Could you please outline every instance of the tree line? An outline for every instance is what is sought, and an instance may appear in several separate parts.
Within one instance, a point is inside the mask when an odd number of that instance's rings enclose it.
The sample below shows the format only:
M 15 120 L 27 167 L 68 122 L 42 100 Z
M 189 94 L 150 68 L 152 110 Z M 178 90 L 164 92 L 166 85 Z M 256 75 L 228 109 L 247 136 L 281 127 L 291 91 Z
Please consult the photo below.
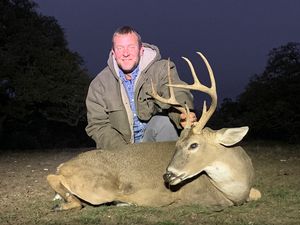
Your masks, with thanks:
M 84 101 L 90 79 L 84 66 L 83 60 L 78 53 L 70 51 L 62 29 L 53 17 L 44 16 L 36 12 L 37 4 L 29 0 L 2 0 L 0 4 L 0 97 L 1 104 L 0 115 L 0 144 L 2 148 L 45 148 L 62 147 L 66 145 L 77 146 L 85 143 L 87 139 L 84 129 L 86 121 L 86 114 Z
M 53 148 L 91 146 L 95 145 L 85 133 L 86 119 L 85 100 L 87 89 L 91 79 L 88 74 L 83 61 L 79 54 L 70 50 L 62 29 L 53 17 L 45 16 L 38 13 L 36 2 L 29 0 L 1 0 L 0 5 L 0 103 L 0 148 Z M 295 142 L 299 139 L 299 128 L 300 55 L 300 47 L 299 43 L 290 42 L 282 46 L 275 48 L 270 51 L 266 67 L 262 73 L 254 75 L 250 80 L 246 88 L 235 101 L 225 98 L 208 125 L 216 129 L 224 127 L 231 127 L 248 125 L 250 129 L 249 137 L 263 139 L 268 139 Z
M 300 134 L 300 48 L 300 44 L 295 42 L 290 42 L 282 46 L 273 49 L 269 52 L 267 64 L 263 72 L 255 75 L 251 78 L 244 91 L 238 96 L 236 101 L 229 99 L 224 99 L 214 118 L 213 122 L 215 126 L 221 125 L 230 127 L 247 125 L 251 128 L 248 136 L 259 139 L 285 141 L 291 143 L 299 142 Z

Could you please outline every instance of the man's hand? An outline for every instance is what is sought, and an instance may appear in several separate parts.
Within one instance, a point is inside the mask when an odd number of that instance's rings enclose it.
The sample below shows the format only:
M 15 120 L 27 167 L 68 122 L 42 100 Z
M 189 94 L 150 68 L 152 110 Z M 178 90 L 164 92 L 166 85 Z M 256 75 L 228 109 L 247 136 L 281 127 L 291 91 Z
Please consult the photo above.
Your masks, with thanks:
M 186 114 L 184 113 L 183 112 L 180 116 L 180 121 L 181 121 L 180 123 L 182 127 L 185 127 L 186 125 Z M 191 125 L 195 122 L 197 122 L 197 118 L 195 113 L 194 112 L 190 112 L 190 119 Z

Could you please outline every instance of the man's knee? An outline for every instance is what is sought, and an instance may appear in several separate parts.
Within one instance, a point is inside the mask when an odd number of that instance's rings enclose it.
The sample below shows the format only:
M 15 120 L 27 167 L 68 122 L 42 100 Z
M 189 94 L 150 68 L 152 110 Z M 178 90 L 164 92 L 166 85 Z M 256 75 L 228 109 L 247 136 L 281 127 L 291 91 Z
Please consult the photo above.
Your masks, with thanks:
M 169 141 L 174 141 L 178 139 L 178 133 L 175 127 L 170 120 L 169 117 L 165 116 L 157 115 L 159 116 L 153 116 L 148 123 L 144 134 L 143 142 L 147 142 L 152 141 L 152 142 Z

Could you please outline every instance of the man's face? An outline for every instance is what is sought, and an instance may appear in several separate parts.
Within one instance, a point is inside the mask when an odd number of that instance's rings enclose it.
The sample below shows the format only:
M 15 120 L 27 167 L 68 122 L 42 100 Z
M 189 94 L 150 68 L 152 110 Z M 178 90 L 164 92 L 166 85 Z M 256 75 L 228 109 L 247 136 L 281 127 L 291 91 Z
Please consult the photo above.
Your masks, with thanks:
M 116 35 L 113 40 L 114 45 L 113 48 L 113 53 L 115 57 L 117 63 L 120 69 L 125 73 L 130 73 L 135 69 L 139 62 L 141 56 L 143 52 L 143 48 L 140 48 L 138 41 L 138 38 L 135 33 L 127 33 L 129 34 Z

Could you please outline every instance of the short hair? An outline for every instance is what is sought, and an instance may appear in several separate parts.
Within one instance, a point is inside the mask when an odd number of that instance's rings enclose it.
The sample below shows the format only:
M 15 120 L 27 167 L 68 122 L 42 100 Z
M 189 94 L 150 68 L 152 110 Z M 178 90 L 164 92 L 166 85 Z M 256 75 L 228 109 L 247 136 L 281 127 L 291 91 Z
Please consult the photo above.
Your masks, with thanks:
M 121 26 L 123 27 L 119 27 L 114 33 L 112 39 L 112 47 L 114 47 L 114 37 L 117 35 L 121 35 L 133 33 L 137 36 L 138 40 L 139 47 L 143 46 L 142 45 L 142 40 L 140 35 L 137 30 L 136 31 L 133 27 L 129 26 Z

